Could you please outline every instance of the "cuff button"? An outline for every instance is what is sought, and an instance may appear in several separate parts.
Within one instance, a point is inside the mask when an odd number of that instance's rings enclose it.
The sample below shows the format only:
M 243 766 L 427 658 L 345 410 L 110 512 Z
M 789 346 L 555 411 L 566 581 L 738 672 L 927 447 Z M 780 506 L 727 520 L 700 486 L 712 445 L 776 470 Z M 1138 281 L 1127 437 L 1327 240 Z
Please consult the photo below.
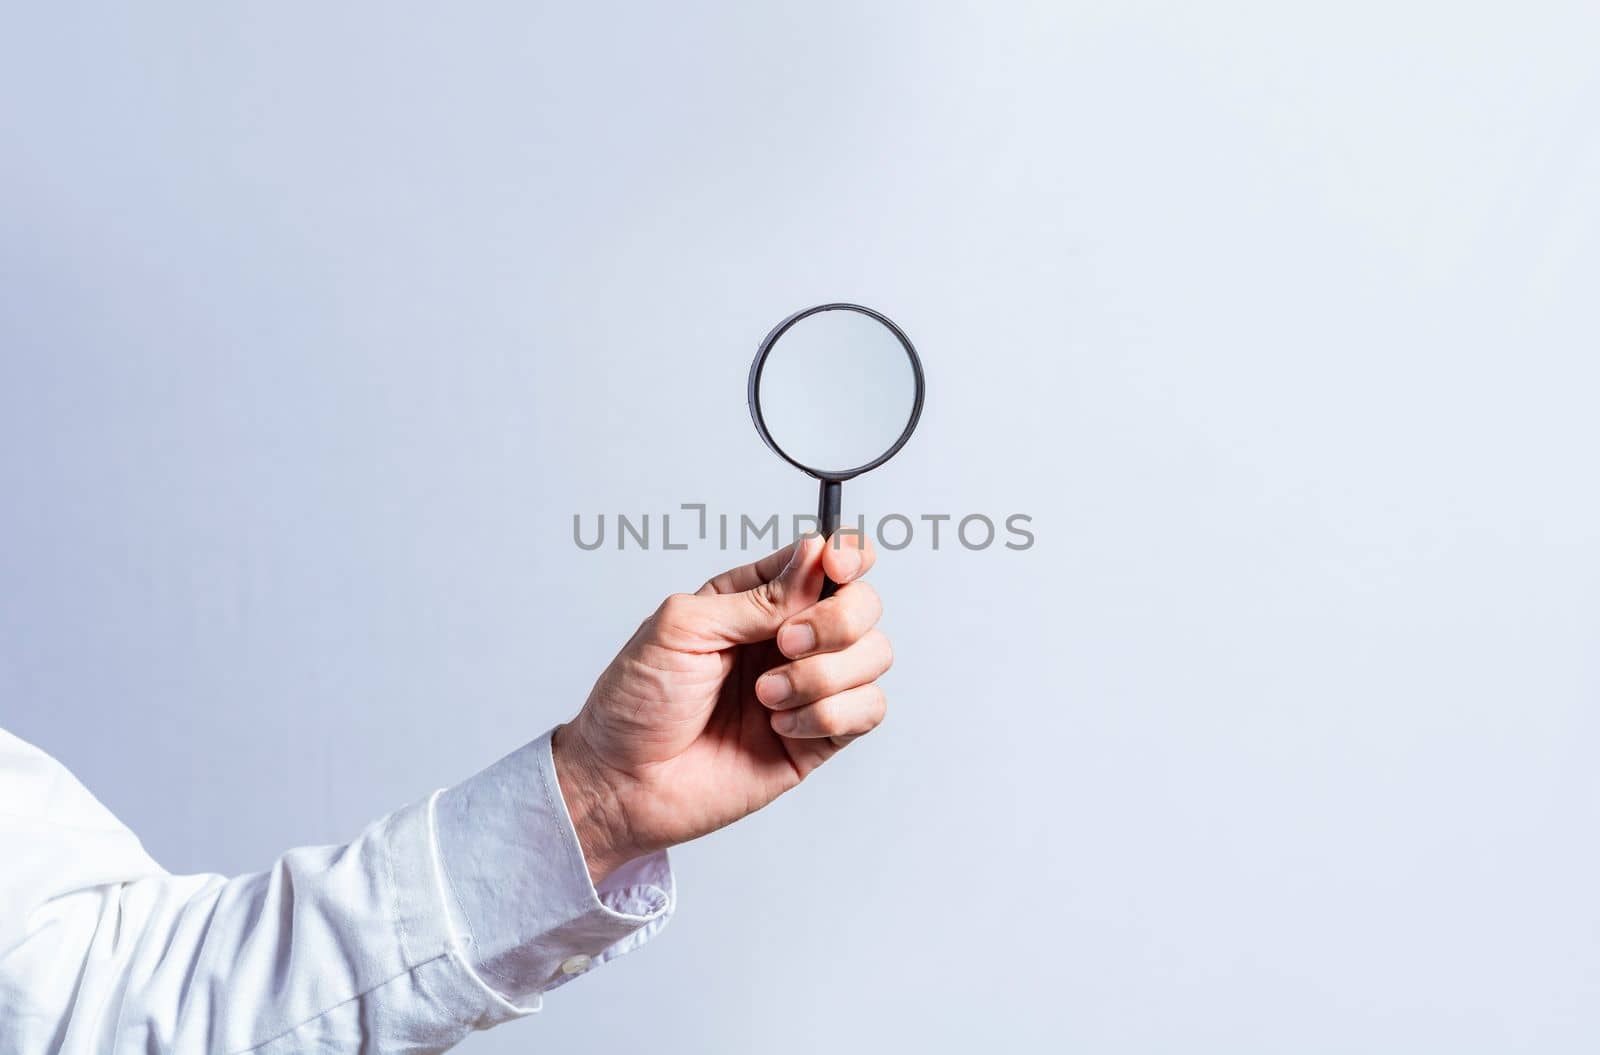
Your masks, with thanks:
M 561 973 L 568 976 L 582 973 L 588 970 L 592 965 L 592 958 L 586 955 L 575 955 L 563 961 L 559 968 Z

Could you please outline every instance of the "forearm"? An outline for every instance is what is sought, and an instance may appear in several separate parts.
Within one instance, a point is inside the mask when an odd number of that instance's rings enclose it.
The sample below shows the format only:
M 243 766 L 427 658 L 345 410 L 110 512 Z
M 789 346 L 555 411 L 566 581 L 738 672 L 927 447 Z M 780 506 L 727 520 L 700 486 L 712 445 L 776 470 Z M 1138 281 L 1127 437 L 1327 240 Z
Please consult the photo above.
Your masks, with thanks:
M 548 740 L 542 738 L 470 780 L 381 819 L 346 846 L 291 850 L 266 872 L 239 877 L 167 875 L 138 850 L 137 841 L 85 794 L 79 815 L 46 809 L 36 817 L 0 817 L 0 846 L 13 851 L 0 875 L 0 1021 L 7 1053 L 234 1052 L 281 1055 L 309 1050 L 442 1051 L 475 1030 L 538 1009 L 542 992 L 646 939 L 663 925 L 671 905 L 671 879 L 663 858 L 625 867 L 597 894 L 558 796 Z M 72 778 L 38 752 L 41 797 Z
M 444 1050 L 460 1035 L 440 1021 L 408 1021 L 387 1005 L 407 998 L 405 975 L 452 954 L 452 936 L 435 894 L 426 802 L 387 816 L 346 846 L 299 849 L 286 854 L 267 872 L 233 878 L 150 874 L 113 883 L 92 882 L 40 898 L 52 875 L 11 875 L 6 879 L 8 941 L 0 962 L 8 1051 L 90 1053 L 133 1051 L 233 1052 L 251 1050 L 303 1029 L 316 1029 L 316 1019 L 349 1001 L 363 1003 L 365 1020 L 426 1050 Z M 456 1001 L 488 1002 L 458 965 L 453 972 L 432 970 L 429 984 L 446 988 Z

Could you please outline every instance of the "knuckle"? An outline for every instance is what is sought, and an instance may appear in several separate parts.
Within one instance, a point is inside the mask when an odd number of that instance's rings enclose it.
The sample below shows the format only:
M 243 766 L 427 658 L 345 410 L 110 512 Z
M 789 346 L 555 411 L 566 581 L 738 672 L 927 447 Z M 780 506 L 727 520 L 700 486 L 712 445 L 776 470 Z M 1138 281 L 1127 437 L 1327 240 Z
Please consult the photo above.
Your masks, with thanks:
M 891 640 L 881 631 L 877 631 L 882 653 L 882 661 L 883 671 L 886 672 L 891 669 L 895 661 L 895 653 Z
M 658 621 L 665 626 L 680 628 L 688 627 L 694 620 L 693 612 L 696 606 L 693 595 L 681 593 L 675 593 L 664 599 L 657 610 L 656 616 Z
M 841 661 L 834 653 L 816 657 L 817 662 L 813 666 L 813 678 L 812 693 L 814 698 L 823 699 L 833 696 L 849 688 L 850 684 L 846 671 L 840 669 Z
M 861 637 L 874 626 L 881 616 L 883 608 L 881 600 L 876 590 L 868 583 L 859 583 L 861 588 L 852 599 L 852 603 L 847 608 L 847 623 L 854 637 Z
M 863 640 L 876 624 L 876 615 L 872 610 L 859 608 L 850 612 L 845 619 L 845 626 L 849 640 L 856 641 Z
M 815 734 L 825 736 L 840 734 L 845 731 L 845 723 L 838 707 L 832 698 L 818 702 L 812 706 L 811 722 Z
M 878 588 L 871 583 L 861 583 L 861 595 L 866 600 L 866 604 L 879 612 L 883 612 L 883 597 L 878 594 Z
M 758 616 L 764 619 L 771 619 L 777 616 L 780 608 L 779 600 L 774 594 L 774 584 L 768 583 L 748 591 L 743 595 L 756 610 Z
M 867 699 L 864 705 L 859 725 L 851 731 L 859 734 L 873 730 L 885 719 L 887 712 L 887 699 L 884 691 L 875 684 L 868 687 Z
M 861 581 L 853 585 L 853 595 L 857 604 L 868 609 L 881 609 L 881 598 L 878 592 L 870 581 Z
M 789 677 L 797 696 L 803 699 L 817 700 L 830 694 L 830 677 L 825 665 L 819 662 L 824 657 L 812 657 L 807 660 L 796 661 L 790 665 Z
M 841 590 L 838 603 L 820 606 L 814 621 L 818 629 L 819 640 L 826 640 L 836 647 L 853 644 L 861 640 L 873 624 L 861 610 L 858 601 L 852 596 L 846 596 Z
M 880 629 L 875 628 L 866 634 L 862 640 L 867 652 L 871 657 L 873 665 L 880 673 L 889 669 L 894 661 L 894 655 L 893 648 L 886 634 Z

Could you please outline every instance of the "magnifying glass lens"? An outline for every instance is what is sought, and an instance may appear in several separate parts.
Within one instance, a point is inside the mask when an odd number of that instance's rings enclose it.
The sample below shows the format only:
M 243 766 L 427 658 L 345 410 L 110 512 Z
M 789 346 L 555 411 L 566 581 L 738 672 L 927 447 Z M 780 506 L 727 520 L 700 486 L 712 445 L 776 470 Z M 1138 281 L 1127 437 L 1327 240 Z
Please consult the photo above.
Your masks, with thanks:
M 784 455 L 818 475 L 843 474 L 873 462 L 890 449 L 904 433 L 914 411 L 917 387 L 911 361 L 896 334 L 872 316 L 849 310 L 822 311 L 798 320 L 772 345 L 764 363 L 756 395 L 769 433 Z

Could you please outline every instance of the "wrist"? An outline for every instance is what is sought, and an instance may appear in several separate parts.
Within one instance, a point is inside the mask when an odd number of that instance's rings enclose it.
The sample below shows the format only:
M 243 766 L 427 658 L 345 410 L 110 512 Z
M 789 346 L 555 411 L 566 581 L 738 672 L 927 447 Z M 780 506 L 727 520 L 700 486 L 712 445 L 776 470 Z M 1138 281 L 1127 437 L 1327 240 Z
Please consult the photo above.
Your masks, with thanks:
M 572 722 L 556 728 L 551 743 L 553 760 L 560 791 L 578 839 L 592 883 L 597 886 L 618 867 L 644 854 L 635 844 L 615 781 L 607 773 L 603 762 L 594 753 Z

